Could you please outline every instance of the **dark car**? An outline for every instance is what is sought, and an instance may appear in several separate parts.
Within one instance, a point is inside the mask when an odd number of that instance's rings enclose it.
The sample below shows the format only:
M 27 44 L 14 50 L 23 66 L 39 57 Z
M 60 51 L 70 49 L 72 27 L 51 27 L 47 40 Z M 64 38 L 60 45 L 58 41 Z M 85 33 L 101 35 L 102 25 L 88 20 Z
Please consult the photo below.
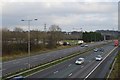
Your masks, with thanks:
M 99 48 L 99 51 L 104 52 L 104 49 L 103 48 Z
M 67 44 L 67 42 L 63 42 L 63 45 L 66 46 Z
M 81 47 L 84 47 L 84 44 L 81 44 Z

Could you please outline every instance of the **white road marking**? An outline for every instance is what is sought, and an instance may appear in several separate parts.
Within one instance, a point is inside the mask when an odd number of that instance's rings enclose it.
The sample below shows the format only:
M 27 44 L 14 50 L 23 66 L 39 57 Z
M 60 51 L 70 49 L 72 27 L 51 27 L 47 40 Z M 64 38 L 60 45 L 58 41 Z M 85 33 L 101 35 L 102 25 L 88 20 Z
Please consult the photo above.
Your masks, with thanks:
M 35 58 L 33 59 L 37 59 L 39 58 Z
M 50 56 L 50 54 L 45 55 L 48 56 Z
M 41 60 L 47 59 L 45 58 L 41 58 Z
M 84 66 L 81 66 L 82 69 Z
M 90 60 L 89 62 L 91 62 Z
M 63 57 L 59 57 L 59 59 L 61 58 Z
M 67 76 L 72 76 L 72 73 L 71 73 Z
M 58 71 L 55 71 L 54 74 L 58 73 Z
M 72 64 L 67 65 L 70 67 Z
M 13 62 L 13 64 L 21 63 L 18 61 L 17 62 Z
M 84 80 L 85 80 L 95 71 L 106 58 L 118 47 L 115 47 L 112 51 L 108 52 L 110 53 L 106 55 L 108 56 L 105 56 L 105 57 L 94 69 L 86 76 Z
M 24 63 L 24 65 L 28 64 L 30 63 Z

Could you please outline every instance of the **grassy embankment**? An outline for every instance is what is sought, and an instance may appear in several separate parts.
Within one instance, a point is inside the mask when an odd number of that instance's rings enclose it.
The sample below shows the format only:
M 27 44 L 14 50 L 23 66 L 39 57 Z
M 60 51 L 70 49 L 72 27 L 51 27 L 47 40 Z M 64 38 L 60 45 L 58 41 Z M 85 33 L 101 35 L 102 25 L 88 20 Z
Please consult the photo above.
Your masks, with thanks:
M 68 48 L 73 47 L 78 45 L 74 45 L 77 43 L 77 40 L 64 40 L 70 43 L 70 44 L 74 44 L 71 46 L 58 46 L 55 48 L 50 49 L 46 48 L 44 48 L 40 50 L 31 51 L 31 55 L 35 55 L 49 52 L 59 50 Z M 24 57 L 27 57 L 28 55 L 28 53 L 22 52 L 16 52 L 11 55 L 8 55 L 2 56 L 2 60 L 5 61 L 12 60 Z M 16 53 L 17 53 L 17 54 L 16 55 Z
M 116 61 L 112 71 L 109 77 L 110 79 L 111 80 L 111 79 L 114 80 L 117 78 L 120 78 L 120 51 L 118 51 L 118 55 L 116 57 Z

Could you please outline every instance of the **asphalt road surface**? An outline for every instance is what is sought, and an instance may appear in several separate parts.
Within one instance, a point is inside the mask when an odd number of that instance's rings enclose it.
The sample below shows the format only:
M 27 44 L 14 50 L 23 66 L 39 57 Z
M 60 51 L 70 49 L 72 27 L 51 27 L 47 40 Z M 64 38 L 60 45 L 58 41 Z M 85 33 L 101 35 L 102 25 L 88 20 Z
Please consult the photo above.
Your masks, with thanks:
M 118 50 L 116 50 L 111 53 L 111 52 L 115 47 L 114 48 L 113 44 L 108 44 L 110 45 L 106 45 L 101 48 L 104 48 L 104 52 L 103 53 L 99 51 L 98 52 L 90 51 L 84 54 L 82 54 L 74 58 L 59 64 L 44 70 L 39 72 L 34 73 L 26 77 L 29 78 L 87 78 L 85 77 L 90 78 L 88 77 L 93 78 L 104 78 L 109 69 L 109 67 L 117 53 L 118 52 L 114 52 Z M 81 57 L 85 58 L 85 62 L 84 63 L 80 65 L 76 65 L 75 62 L 79 57 Z M 106 59 L 101 62 L 102 61 L 97 61 L 95 60 L 95 56 L 97 56 L 98 55 L 102 55 L 103 59 L 106 57 Z M 101 65 L 94 70 L 93 73 L 90 74 L 90 71 L 91 73 L 93 69 L 99 64 L 101 63 Z M 109 56 L 107 55 L 110 54 Z
M 14 73 L 12 72 L 18 71 L 22 69 L 28 68 L 28 66 L 29 62 L 31 66 L 33 66 L 44 63 L 57 59 L 61 57 L 63 57 L 67 56 L 71 54 L 73 54 L 73 52 L 81 51 L 86 49 L 86 47 L 82 47 L 78 46 L 76 47 L 74 47 L 66 49 L 59 50 L 46 53 L 42 54 L 29 57 L 21 58 L 22 59 L 17 59 L 5 62 L 2 63 L 2 68 L 3 66 L 2 70 L 2 74 L 3 76 L 9 73 Z M 91 47 L 97 45 L 105 43 L 103 42 L 95 42 L 97 43 L 88 44 L 88 47 Z M 29 60 L 30 57 L 30 62 Z

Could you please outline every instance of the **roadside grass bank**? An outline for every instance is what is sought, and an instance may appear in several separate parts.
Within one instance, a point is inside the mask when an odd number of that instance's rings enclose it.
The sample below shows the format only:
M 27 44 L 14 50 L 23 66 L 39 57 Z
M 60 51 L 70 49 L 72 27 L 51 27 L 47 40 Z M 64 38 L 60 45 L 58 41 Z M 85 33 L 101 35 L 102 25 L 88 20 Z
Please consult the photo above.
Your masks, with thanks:
M 50 49 L 45 49 L 37 51 L 33 51 L 31 52 L 31 56 L 45 53 L 59 50 L 70 48 L 77 46 L 79 45 L 73 45 L 71 46 L 60 46 L 56 48 Z M 18 55 L 18 53 L 16 54 L 10 55 L 2 56 L 2 60 L 3 62 L 6 61 L 17 59 L 21 58 L 28 57 L 28 53 L 21 52 L 20 51 Z
M 116 59 L 115 63 L 111 72 L 108 79 L 106 80 L 115 80 L 120 78 L 120 48 L 119 46 L 119 50 L 117 55 L 115 59 Z

